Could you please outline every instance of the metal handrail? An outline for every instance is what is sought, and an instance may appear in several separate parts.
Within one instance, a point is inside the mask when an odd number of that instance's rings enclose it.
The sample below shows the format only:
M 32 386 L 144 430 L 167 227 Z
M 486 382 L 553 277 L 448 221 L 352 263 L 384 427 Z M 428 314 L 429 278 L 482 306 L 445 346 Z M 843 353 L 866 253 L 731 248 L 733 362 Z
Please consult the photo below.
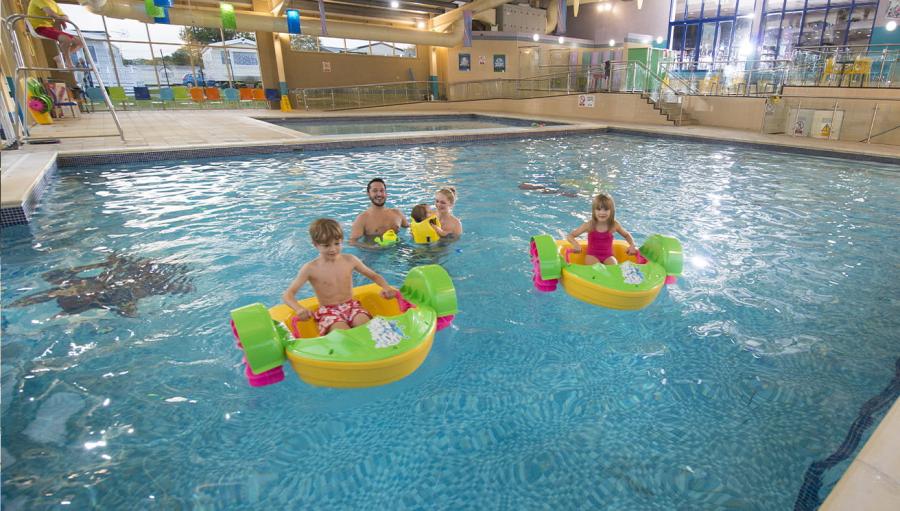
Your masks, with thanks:
M 313 106 L 324 102 L 326 109 L 334 110 L 346 108 L 356 108 L 413 103 L 433 99 L 433 91 L 435 86 L 440 90 L 441 82 L 433 81 L 404 81 L 329 87 L 309 88 L 292 90 L 298 104 L 303 104 L 307 111 Z M 371 101 L 372 97 L 381 96 L 380 101 Z M 399 98 L 401 91 L 403 98 Z

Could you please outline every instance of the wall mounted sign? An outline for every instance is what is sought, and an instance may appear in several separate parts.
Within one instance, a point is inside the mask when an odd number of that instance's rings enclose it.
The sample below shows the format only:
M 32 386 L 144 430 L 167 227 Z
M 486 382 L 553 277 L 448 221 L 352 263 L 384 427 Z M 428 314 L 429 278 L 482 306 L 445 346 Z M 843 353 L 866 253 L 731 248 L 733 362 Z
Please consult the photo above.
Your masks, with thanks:
M 471 55 L 467 53 L 460 53 L 458 57 L 458 67 L 459 71 L 463 71 L 466 72 L 470 71 L 471 65 Z
M 502 73 L 506 71 L 506 54 L 494 54 L 493 57 L 493 66 L 494 72 L 498 72 Z

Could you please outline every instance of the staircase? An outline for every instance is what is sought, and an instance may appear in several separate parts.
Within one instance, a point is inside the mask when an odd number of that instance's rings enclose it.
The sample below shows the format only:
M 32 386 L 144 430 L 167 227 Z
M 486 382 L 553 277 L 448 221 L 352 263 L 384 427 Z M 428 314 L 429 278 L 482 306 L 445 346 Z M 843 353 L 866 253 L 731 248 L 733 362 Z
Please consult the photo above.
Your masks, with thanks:
M 699 123 L 683 110 L 681 102 L 668 102 L 661 98 L 655 101 L 648 93 L 642 91 L 641 97 L 659 113 L 675 126 L 697 125 Z

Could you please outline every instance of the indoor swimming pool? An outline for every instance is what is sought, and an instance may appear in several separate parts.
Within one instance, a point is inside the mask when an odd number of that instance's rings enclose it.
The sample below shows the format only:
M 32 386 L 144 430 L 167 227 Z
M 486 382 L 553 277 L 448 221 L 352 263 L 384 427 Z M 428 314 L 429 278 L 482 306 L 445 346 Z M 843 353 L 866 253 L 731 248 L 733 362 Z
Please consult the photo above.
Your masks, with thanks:
M 260 119 L 310 135 L 323 136 L 358 134 L 370 134 L 404 132 L 418 132 L 456 130 L 477 130 L 505 128 L 532 128 L 561 124 L 540 120 L 533 120 L 471 114 L 454 115 L 402 116 L 383 116 L 366 118 L 354 117 L 338 117 L 303 119 L 294 118 L 274 119 L 266 118 Z
M 900 168 L 894 165 L 763 151 L 744 147 L 614 134 L 531 140 L 332 151 L 60 169 L 30 224 L 2 230 L 2 496 L 5 510 L 82 509 L 749 509 L 813 509 L 846 469 L 859 447 L 818 479 L 822 489 L 803 484 L 810 465 L 835 453 L 865 403 L 891 384 L 898 356 L 900 255 Z M 264 388 L 248 387 L 228 322 L 230 310 L 253 302 L 275 305 L 301 265 L 316 256 L 306 229 L 317 216 L 335 217 L 346 229 L 368 205 L 366 182 L 377 175 L 387 182 L 388 204 L 408 214 L 415 203 L 434 201 L 434 191 L 450 183 L 460 192 L 455 210 L 466 230 L 460 241 L 416 247 L 403 232 L 399 246 L 380 250 L 346 249 L 396 285 L 413 265 L 440 263 L 454 279 L 460 308 L 452 327 L 438 333 L 424 365 L 403 381 L 377 388 L 344 390 L 310 387 L 286 368 L 286 381 Z M 685 248 L 684 275 L 644 310 L 628 312 L 596 308 L 559 292 L 538 294 L 532 286 L 528 244 L 534 234 L 562 235 L 588 218 L 592 194 L 601 189 L 616 197 L 616 217 L 640 242 L 656 232 L 676 236 Z

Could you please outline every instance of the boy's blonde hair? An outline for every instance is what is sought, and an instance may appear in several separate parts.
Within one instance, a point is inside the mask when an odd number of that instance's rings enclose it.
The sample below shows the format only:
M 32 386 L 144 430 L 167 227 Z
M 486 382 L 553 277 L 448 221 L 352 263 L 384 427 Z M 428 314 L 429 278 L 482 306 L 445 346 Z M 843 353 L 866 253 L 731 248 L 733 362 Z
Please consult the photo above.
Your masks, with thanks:
M 455 187 L 451 186 L 447 186 L 438 190 L 437 193 L 443 195 L 450 201 L 451 205 L 454 205 L 457 199 L 457 193 Z
M 593 199 L 592 204 L 590 226 L 593 231 L 597 226 L 594 210 L 599 209 L 602 207 L 609 210 L 610 212 L 607 223 L 607 228 L 611 230 L 615 227 L 616 223 L 615 216 L 615 204 L 613 198 L 608 193 L 598 193 Z
M 417 222 L 421 222 L 427 218 L 429 212 L 427 204 L 421 203 L 413 207 L 411 214 L 413 220 Z
M 338 222 L 329 218 L 321 218 L 314 221 L 309 228 L 309 234 L 314 244 L 320 245 L 324 245 L 337 240 L 343 240 L 344 236 L 342 228 Z

